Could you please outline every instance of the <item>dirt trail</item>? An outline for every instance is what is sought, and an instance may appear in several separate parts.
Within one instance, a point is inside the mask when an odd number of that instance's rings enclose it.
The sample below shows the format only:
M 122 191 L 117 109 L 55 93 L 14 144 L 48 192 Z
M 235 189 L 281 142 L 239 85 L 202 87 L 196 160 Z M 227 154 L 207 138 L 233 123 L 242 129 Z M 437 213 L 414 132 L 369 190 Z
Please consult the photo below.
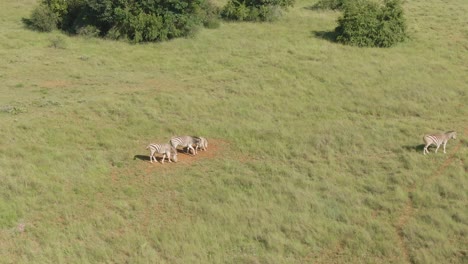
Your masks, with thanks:
M 415 212 L 412 197 L 411 199 L 412 194 L 416 189 L 418 187 L 416 181 L 406 189 L 408 195 L 408 199 L 401 211 L 401 213 L 397 221 L 394 225 L 396 234 L 398 239 L 398 244 L 402 254 L 405 263 L 413 263 L 410 256 L 410 252 L 404 234 L 404 228 L 413 216 Z M 313 263 L 335 263 L 339 262 L 337 258 L 343 250 L 343 241 L 338 241 L 336 245 L 328 249 L 325 249 L 322 253 L 315 256 L 312 254 L 307 255 L 304 260 L 305 264 L 313 260 Z M 426 179 L 419 185 L 430 183 L 440 177 L 447 167 L 454 161 L 454 157 L 458 152 L 463 143 L 464 142 L 460 139 L 448 158 L 438 167 L 430 177 Z M 464 129 L 463 137 L 468 136 L 468 127 Z M 373 212 L 372 217 L 374 218 L 378 216 L 378 212 Z
M 416 189 L 416 183 L 413 183 L 407 190 L 408 196 L 408 200 L 402 210 L 402 212 L 395 226 L 398 239 L 398 243 L 404 257 L 406 263 L 414 263 L 411 261 L 410 254 L 405 238 L 404 233 L 404 229 L 409 220 L 413 217 L 414 213 L 414 208 L 413 201 L 411 195 Z M 446 168 L 454 161 L 454 157 L 458 152 L 462 143 L 460 139 L 452 152 L 442 165 L 440 165 L 436 171 L 428 178 L 424 181 L 423 185 L 433 181 L 442 175 Z M 465 128 L 463 134 L 465 138 L 468 134 L 468 127 Z

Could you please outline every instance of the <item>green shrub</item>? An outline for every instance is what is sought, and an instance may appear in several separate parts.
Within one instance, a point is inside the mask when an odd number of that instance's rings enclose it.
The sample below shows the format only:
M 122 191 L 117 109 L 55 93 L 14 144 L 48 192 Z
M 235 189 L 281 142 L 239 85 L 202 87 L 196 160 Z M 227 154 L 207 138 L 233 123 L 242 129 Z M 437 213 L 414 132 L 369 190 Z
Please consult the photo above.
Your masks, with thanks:
M 348 0 L 320 0 L 312 7 L 315 9 L 325 9 L 338 10 L 342 10 L 344 5 L 344 3 Z
M 48 6 L 44 5 L 38 5 L 37 7 L 33 9 L 30 19 L 25 20 L 25 24 L 26 23 L 28 27 L 33 28 L 32 29 L 44 32 L 49 32 L 57 28 L 57 25 L 58 17 Z
M 213 29 L 214 28 L 218 28 L 220 25 L 219 19 L 220 13 L 220 9 L 210 1 L 205 1 L 201 6 L 198 12 L 198 13 L 201 18 L 203 22 L 204 27 Z
M 103 0 L 42 0 L 41 6 L 54 16 L 50 24 L 70 33 L 91 36 L 104 36 L 115 39 L 127 39 L 135 43 L 145 41 L 158 41 L 193 35 L 199 27 L 204 25 L 213 28 L 219 26 L 218 19 L 219 11 L 207 0 L 169 0 L 127 1 Z
M 226 20 L 249 21 L 272 21 L 277 19 L 281 14 L 281 9 L 285 9 L 290 6 L 294 5 L 294 0 L 245 0 L 241 1 L 233 0 L 229 0 L 221 12 L 221 16 Z
M 406 39 L 406 25 L 400 0 L 384 0 L 383 4 L 378 3 L 365 0 L 348 1 L 344 6 L 344 11 L 343 16 L 338 19 L 338 27 L 334 30 L 337 36 L 336 40 L 345 44 L 366 47 L 389 47 Z
M 79 28 L 76 33 L 79 35 L 86 37 L 98 37 L 100 33 L 100 31 L 97 27 L 90 25 L 86 25 L 86 26 Z

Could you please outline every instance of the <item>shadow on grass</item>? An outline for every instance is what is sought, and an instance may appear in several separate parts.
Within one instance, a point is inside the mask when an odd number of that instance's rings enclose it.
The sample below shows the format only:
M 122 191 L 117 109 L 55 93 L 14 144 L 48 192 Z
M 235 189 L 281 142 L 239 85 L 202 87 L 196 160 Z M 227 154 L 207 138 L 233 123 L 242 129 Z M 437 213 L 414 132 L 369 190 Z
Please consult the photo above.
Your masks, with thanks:
M 34 29 L 33 24 L 31 19 L 27 18 L 22 18 L 21 20 L 24 26 L 29 29 Z
M 134 156 L 133 160 L 135 160 L 150 161 L 150 159 L 149 155 L 134 155 Z M 192 154 L 191 153 L 187 153 L 185 149 L 177 149 L 177 153 L 179 154 L 183 154 L 192 156 Z M 158 160 L 156 161 L 161 161 L 163 157 L 157 156 L 154 157 Z
M 312 35 L 315 37 L 323 39 L 331 42 L 336 43 L 337 33 L 333 31 L 312 31 Z
M 422 152 L 424 148 L 425 145 L 423 144 L 419 144 L 421 145 L 404 146 L 402 147 L 405 149 L 409 151 L 413 151 Z
M 146 161 L 150 162 L 150 157 L 146 155 L 135 155 L 134 158 L 134 160 L 138 159 L 139 160 Z M 162 159 L 162 157 L 160 156 L 155 156 L 156 161 L 152 161 L 154 162 L 161 163 Z M 165 161 L 166 163 L 168 160 L 168 158 L 166 158 Z
M 147 155 L 135 155 L 133 159 L 133 160 L 140 159 L 138 160 L 150 161 L 150 157 Z

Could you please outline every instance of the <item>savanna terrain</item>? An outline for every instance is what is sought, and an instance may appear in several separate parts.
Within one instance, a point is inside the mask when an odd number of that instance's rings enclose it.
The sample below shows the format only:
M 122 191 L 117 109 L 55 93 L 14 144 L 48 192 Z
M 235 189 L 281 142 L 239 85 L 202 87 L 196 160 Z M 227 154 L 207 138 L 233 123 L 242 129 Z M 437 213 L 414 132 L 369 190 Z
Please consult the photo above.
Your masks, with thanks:
M 300 0 L 278 21 L 271 23 L 222 22 L 218 29 L 201 29 L 195 36 L 166 42 L 134 45 L 126 42 L 66 35 L 60 32 L 41 33 L 28 30 L 22 22 L 36 5 L 36 0 L 0 1 L 0 263 L 468 263 L 468 239 L 468 2 L 464 0 L 405 0 L 404 7 L 410 39 L 392 48 L 360 48 L 337 44 L 331 40 L 340 12 L 315 10 L 310 7 L 317 1 Z M 180 153 L 180 162 L 173 164 L 149 163 L 147 145 L 151 142 L 166 142 L 173 135 L 201 135 L 209 139 L 209 149 L 195 157 Z M 448 141 L 446 152 L 422 154 L 423 134 L 457 130 L 457 139 Z

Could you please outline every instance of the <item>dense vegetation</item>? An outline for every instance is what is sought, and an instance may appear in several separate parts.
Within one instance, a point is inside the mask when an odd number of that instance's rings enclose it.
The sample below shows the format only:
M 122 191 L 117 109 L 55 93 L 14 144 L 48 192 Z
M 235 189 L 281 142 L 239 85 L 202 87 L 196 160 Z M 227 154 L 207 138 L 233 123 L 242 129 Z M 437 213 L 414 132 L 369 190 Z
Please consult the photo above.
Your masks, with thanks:
M 228 20 L 249 21 L 272 21 L 278 19 L 281 14 L 281 10 L 291 6 L 293 6 L 295 0 L 229 0 L 224 7 L 221 13 L 222 17 Z
M 213 24 L 217 17 L 217 10 L 208 0 L 158 0 L 136 1 L 94 0 L 43 0 L 39 6 L 34 10 L 29 23 L 34 28 L 44 31 L 51 31 L 50 24 L 55 22 L 57 27 L 67 32 L 94 36 L 98 35 L 113 39 L 128 39 L 133 42 L 152 41 L 158 41 L 191 35 L 202 25 L 208 26 Z M 52 12 L 54 16 L 47 16 Z
M 324 9 L 324 10 L 328 9 L 335 10 L 339 10 L 343 9 L 345 2 L 349 1 L 347 0 L 320 0 L 314 4 L 313 7 L 315 9 Z
M 0 227 L 0 263 L 343 263 L 448 263 L 467 264 L 468 227 L 467 194 L 468 182 L 468 110 L 467 39 L 468 7 L 465 0 L 406 0 L 403 5 L 411 40 L 389 49 L 367 48 L 338 44 L 330 39 L 341 12 L 312 9 L 316 1 L 299 0 L 276 23 L 221 23 L 218 30 L 200 30 L 195 37 L 141 45 L 98 38 L 83 38 L 57 31 L 42 33 L 25 29 L 20 18 L 30 16 L 37 0 L 2 1 L 0 12 Z M 196 157 L 180 154 L 178 164 L 149 164 L 146 146 L 149 142 L 164 142 L 175 134 L 196 134 L 206 136 L 210 142 L 208 150 Z M 423 133 L 457 130 L 458 138 L 447 143 L 447 153 L 422 155 Z M 215 5 L 222 7 L 228 1 L 218 0 Z
M 220 15 L 227 20 L 266 21 L 276 20 L 281 15 L 281 10 L 293 5 L 294 0 L 245 0 L 241 1 L 231 0 L 227 2 L 222 11 L 209 0 L 156 0 L 134 1 L 96 0 L 42 0 L 38 6 L 34 9 L 29 19 L 25 19 L 26 24 L 33 29 L 49 32 L 57 28 L 70 33 L 94 37 L 101 36 L 112 39 L 127 39 L 134 42 L 160 41 L 193 35 L 202 25 L 211 29 L 219 26 L 218 18 Z
M 219 27 L 218 15 L 228 20 L 249 21 L 272 21 L 279 18 L 283 9 L 293 6 L 295 0 L 229 0 L 222 9 L 214 5 L 208 0 L 185 1 L 163 0 L 133 1 L 95 0 L 43 0 L 33 11 L 30 18 L 25 20 L 26 24 L 31 28 L 41 31 L 51 31 L 58 27 L 63 30 L 71 33 L 93 37 L 98 36 L 104 36 L 111 39 L 127 39 L 135 43 L 153 41 L 159 41 L 193 35 L 201 25 L 212 28 Z M 405 20 L 400 0 L 383 0 L 383 4 L 369 0 L 348 1 L 342 0 L 321 0 L 312 6 L 316 9 L 338 9 L 343 10 L 343 16 L 338 19 L 338 26 L 335 30 L 337 41 L 346 44 L 369 47 L 389 47 L 401 42 L 407 38 Z
M 368 0 L 357 0 L 355 1 L 348 1 L 344 4 L 343 11 L 343 16 L 338 19 L 338 26 L 335 30 L 337 37 L 337 41 L 345 44 L 368 47 L 389 47 L 403 41 L 407 38 L 406 29 L 406 24 L 400 0 L 384 0 L 382 4 Z

